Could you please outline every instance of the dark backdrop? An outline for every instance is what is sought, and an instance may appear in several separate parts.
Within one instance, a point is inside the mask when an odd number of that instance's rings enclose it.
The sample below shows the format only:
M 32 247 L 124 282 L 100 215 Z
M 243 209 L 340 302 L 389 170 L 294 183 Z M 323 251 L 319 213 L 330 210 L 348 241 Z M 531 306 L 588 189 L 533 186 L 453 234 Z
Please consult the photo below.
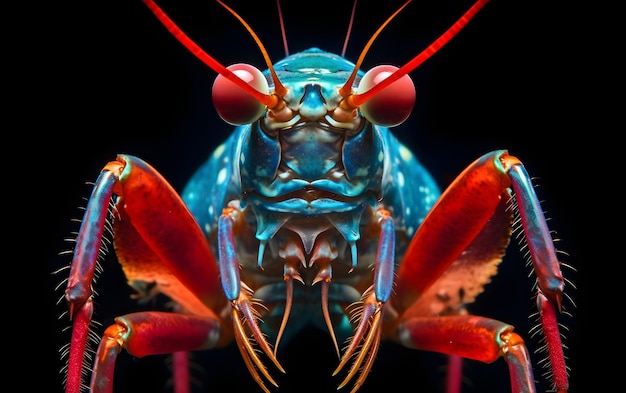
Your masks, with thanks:
M 67 323 L 56 319 L 63 308 L 55 304 L 61 293 L 53 289 L 62 277 L 49 274 L 69 260 L 56 254 L 69 247 L 63 240 L 75 227 L 69 220 L 80 216 L 77 208 L 90 191 L 84 184 L 95 179 L 101 167 L 118 153 L 132 153 L 150 162 L 179 190 L 217 144 L 225 139 L 232 128 L 219 120 L 210 101 L 210 88 L 215 75 L 171 37 L 139 0 L 48 4 L 38 14 L 44 21 L 25 24 L 37 31 L 38 43 L 21 48 L 36 56 L 28 65 L 37 69 L 36 85 L 24 95 L 35 112 L 22 118 L 22 125 L 36 124 L 37 135 L 24 130 L 25 146 L 33 142 L 38 170 L 24 174 L 37 221 L 36 233 L 42 254 L 28 264 L 29 273 L 36 272 L 39 309 L 46 312 L 36 320 L 39 333 L 27 364 L 39 376 L 28 385 L 43 383 L 43 391 L 61 391 L 59 348 L 67 338 L 59 332 Z M 588 308 L 586 228 L 581 224 L 582 214 L 579 206 L 590 197 L 585 190 L 591 179 L 579 171 L 581 158 L 594 153 L 591 145 L 573 138 L 573 126 L 581 124 L 583 111 L 578 98 L 580 84 L 572 83 L 571 74 L 576 72 L 580 32 L 571 17 L 573 3 L 491 1 L 460 35 L 411 75 L 419 93 L 413 116 L 396 131 L 445 187 L 468 163 L 489 150 L 505 148 L 519 157 L 540 186 L 538 192 L 561 242 L 558 246 L 571 254 L 566 260 L 580 271 L 572 277 L 579 288 L 572 293 L 578 306 L 568 339 L 573 392 L 581 391 L 584 369 L 581 345 Z M 381 63 L 403 65 L 444 31 L 471 5 L 472 1 L 415 1 L 377 38 L 364 62 L 365 69 Z M 159 2 L 190 36 L 224 65 L 243 61 L 265 69 L 261 54 L 244 28 L 214 2 L 163 1 Z M 313 46 L 337 53 L 341 50 L 352 5 L 350 1 L 321 1 L 314 3 L 282 2 L 291 53 Z M 439 391 L 443 367 L 439 357 L 385 344 L 362 393 L 406 386 L 421 392 Z M 528 337 L 531 290 L 527 272 L 513 244 L 510 258 L 471 311 L 512 323 L 520 334 Z M 337 381 L 329 376 L 337 361 L 325 334 L 312 332 L 285 348 L 285 363 L 290 375 L 281 380 L 286 392 L 297 386 L 334 390 Z M 255 391 L 235 348 L 229 348 L 209 354 L 198 354 L 198 362 L 207 366 L 204 391 L 221 391 L 226 386 L 242 391 Z M 274 1 L 231 1 L 227 2 L 250 23 L 276 61 L 285 55 Z M 123 353 L 115 392 L 158 392 L 167 376 L 162 358 L 137 360 Z M 116 263 L 108 263 L 99 283 L 98 315 L 106 326 L 114 315 L 136 310 Z M 402 2 L 360 2 L 357 9 L 354 28 L 346 56 L 354 61 L 374 31 Z M 467 362 L 467 392 L 507 391 L 509 377 L 504 361 L 489 365 Z

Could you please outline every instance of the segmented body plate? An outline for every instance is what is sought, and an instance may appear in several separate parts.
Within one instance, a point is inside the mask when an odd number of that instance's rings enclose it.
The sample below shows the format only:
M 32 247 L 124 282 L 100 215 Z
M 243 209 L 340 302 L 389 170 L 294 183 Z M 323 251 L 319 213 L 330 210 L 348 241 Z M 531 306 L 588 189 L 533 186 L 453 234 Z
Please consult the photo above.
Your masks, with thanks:
M 404 248 L 439 195 L 439 188 L 431 176 L 415 157 L 388 129 L 364 121 L 353 129 L 334 123 L 327 115 L 339 102 L 336 91 L 344 83 L 354 65 L 341 57 L 313 48 L 286 58 L 274 65 L 279 78 L 289 88 L 288 103 L 301 115 L 291 124 L 268 130 L 262 120 L 249 125 L 237 127 L 228 140 L 216 149 L 208 160 L 194 175 L 183 192 L 183 198 L 215 246 L 215 232 L 219 215 L 229 202 L 236 201 L 243 210 L 248 227 L 239 234 L 237 242 L 243 280 L 268 307 L 284 302 L 283 261 L 281 255 L 286 243 L 298 238 L 309 255 L 321 237 L 327 240 L 337 255 L 332 264 L 333 275 L 330 290 L 331 310 L 345 320 L 345 305 L 358 300 L 363 291 L 372 284 L 372 266 L 377 247 L 377 233 L 367 233 L 367 226 L 378 206 L 389 210 L 394 218 L 397 235 L 397 264 L 402 260 Z M 296 285 L 293 313 L 300 324 L 309 323 L 312 316 L 320 316 L 319 289 L 310 285 L 317 269 L 303 266 L 301 273 L 306 286 Z M 279 308 L 274 310 L 277 316 L 282 312 Z M 260 242 L 266 246 L 259 252 Z

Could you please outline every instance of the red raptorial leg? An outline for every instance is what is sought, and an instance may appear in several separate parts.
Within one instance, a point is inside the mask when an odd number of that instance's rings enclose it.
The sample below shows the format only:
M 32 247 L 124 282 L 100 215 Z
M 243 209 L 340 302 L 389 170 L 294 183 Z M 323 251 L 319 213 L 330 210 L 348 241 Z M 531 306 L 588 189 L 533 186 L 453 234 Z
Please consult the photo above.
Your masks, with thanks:
M 392 303 L 396 310 L 403 313 L 400 324 L 431 317 L 427 302 L 440 287 L 442 275 L 453 276 L 459 279 L 465 265 L 471 265 L 472 278 L 481 269 L 487 269 L 482 273 L 490 276 L 489 268 L 494 268 L 502 258 L 504 248 L 508 245 L 513 223 L 508 219 L 517 211 L 523 234 L 523 240 L 527 246 L 537 279 L 538 293 L 537 301 L 547 348 L 555 391 L 566 392 L 568 388 L 568 378 L 557 316 L 561 310 L 565 284 L 552 237 L 531 180 L 520 160 L 503 149 L 485 154 L 464 170 L 445 191 L 423 222 L 413 238 L 397 273 L 395 292 Z M 513 392 L 534 390 L 534 381 L 527 377 L 533 373 L 527 350 L 520 337 L 511 333 L 493 340 L 508 341 L 502 353 L 510 368 Z M 490 353 L 489 343 L 483 340 L 481 349 L 477 342 L 464 344 L 449 352 L 444 345 L 427 344 L 431 350 L 477 359 L 483 353 Z M 439 326 L 440 332 L 423 320 L 418 327 L 424 331 L 411 330 L 421 338 L 414 343 L 418 348 L 445 331 L 454 334 L 454 326 Z M 476 351 L 465 352 L 472 344 L 477 346 Z M 500 214 L 503 207 L 507 207 L 504 215 Z M 476 281 L 474 287 L 485 284 Z
M 505 152 L 497 151 L 485 154 L 466 168 L 444 192 L 426 217 L 411 241 L 404 258 L 397 271 L 395 294 L 391 301 L 396 309 L 405 310 L 412 306 L 419 298 L 450 266 L 468 247 L 494 217 L 494 213 L 501 202 L 503 193 L 510 184 L 509 178 L 502 170 L 499 158 Z M 507 225 L 507 232 L 499 231 L 496 237 L 490 239 L 494 244 L 499 244 L 505 239 L 508 243 L 509 231 Z

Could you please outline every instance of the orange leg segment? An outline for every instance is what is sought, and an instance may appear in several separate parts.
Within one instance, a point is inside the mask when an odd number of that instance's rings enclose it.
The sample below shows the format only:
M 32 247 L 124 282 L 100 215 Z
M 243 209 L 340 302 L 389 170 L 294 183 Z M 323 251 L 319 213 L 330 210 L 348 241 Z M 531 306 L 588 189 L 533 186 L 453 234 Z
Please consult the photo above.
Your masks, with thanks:
M 432 351 L 490 363 L 503 355 L 507 361 L 511 377 L 512 393 L 530 393 L 536 391 L 531 363 L 527 349 L 521 337 L 514 333 L 512 326 L 495 320 L 476 316 L 459 315 L 442 317 L 411 318 L 401 323 L 399 327 L 399 339 L 402 344 L 410 348 Z
M 218 340 L 220 328 L 218 321 L 194 316 L 160 312 L 140 312 L 126 315 L 115 319 L 116 324 L 109 326 L 105 331 L 104 336 L 97 351 L 91 382 L 92 393 L 112 393 L 113 379 L 116 359 L 122 348 L 126 349 L 130 354 L 139 357 L 149 355 L 162 354 L 185 351 L 214 348 Z

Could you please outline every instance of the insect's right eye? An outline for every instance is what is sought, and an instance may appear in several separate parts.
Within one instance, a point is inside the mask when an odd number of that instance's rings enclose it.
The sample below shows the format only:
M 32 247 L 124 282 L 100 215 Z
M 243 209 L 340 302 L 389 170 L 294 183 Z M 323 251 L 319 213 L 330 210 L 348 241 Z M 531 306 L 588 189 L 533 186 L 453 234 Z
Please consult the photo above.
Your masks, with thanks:
M 413 109 L 416 97 L 416 91 L 413 83 L 408 75 L 405 75 L 382 90 L 360 106 L 360 110 L 363 116 L 369 121 L 374 124 L 389 127 L 397 126 L 406 120 Z M 387 65 L 381 65 L 368 70 L 358 84 L 357 94 L 362 94 L 388 77 L 398 69 L 398 67 Z
M 212 96 L 214 105 L 221 118 L 228 123 L 234 125 L 240 125 L 252 123 L 261 117 L 266 110 L 266 106 L 260 102 L 250 94 L 230 80 L 220 74 L 214 82 L 212 90 Z M 227 68 L 240 78 L 246 82 L 252 87 L 262 93 L 269 94 L 269 88 L 267 80 L 260 70 L 248 64 L 234 64 Z

